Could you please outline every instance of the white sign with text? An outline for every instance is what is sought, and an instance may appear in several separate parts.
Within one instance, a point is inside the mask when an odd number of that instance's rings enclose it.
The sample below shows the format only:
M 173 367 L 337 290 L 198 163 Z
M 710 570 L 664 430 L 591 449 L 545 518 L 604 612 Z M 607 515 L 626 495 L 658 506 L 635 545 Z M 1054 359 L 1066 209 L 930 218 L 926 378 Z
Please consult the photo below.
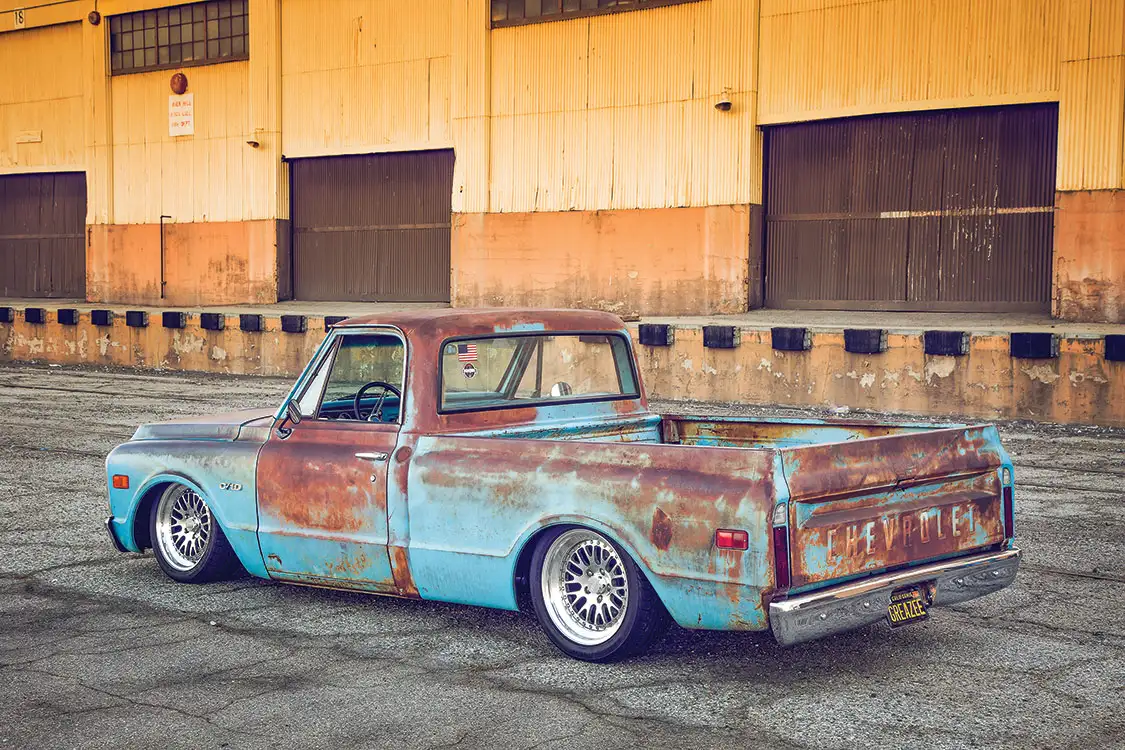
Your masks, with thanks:
M 173 137 L 194 135 L 194 102 L 192 93 L 180 95 L 173 94 L 169 96 L 169 135 Z

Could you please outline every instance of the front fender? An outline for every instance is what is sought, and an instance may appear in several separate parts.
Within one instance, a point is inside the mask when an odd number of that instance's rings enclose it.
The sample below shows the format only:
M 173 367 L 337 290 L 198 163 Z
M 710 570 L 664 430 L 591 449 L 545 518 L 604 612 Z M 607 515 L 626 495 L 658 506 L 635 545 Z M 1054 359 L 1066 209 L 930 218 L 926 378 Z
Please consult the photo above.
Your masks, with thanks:
M 204 497 L 241 563 L 253 575 L 267 578 L 257 539 L 256 463 L 261 444 L 233 441 L 132 441 L 118 446 L 106 459 L 107 476 L 123 474 L 129 477 L 129 489 L 117 490 L 109 483 L 111 523 L 119 541 L 130 551 L 140 551 L 134 532 L 137 522 L 148 522 L 136 517 L 147 493 L 160 484 L 171 482 L 185 484 Z

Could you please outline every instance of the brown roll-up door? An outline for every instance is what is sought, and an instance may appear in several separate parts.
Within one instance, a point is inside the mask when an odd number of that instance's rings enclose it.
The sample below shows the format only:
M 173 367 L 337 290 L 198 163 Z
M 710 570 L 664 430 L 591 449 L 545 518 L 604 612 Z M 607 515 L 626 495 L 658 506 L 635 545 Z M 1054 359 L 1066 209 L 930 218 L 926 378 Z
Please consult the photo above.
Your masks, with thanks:
M 1049 305 L 1058 112 L 1056 104 L 1047 104 L 874 116 L 780 126 L 767 130 L 766 243 L 766 304 L 788 308 L 1047 312 Z
M 44 173 L 0 176 L 0 296 L 39 298 L 85 298 L 85 247 L 86 185 L 84 173 Z
M 454 156 L 451 150 L 299 159 L 291 162 L 294 297 L 306 300 L 359 301 L 449 301 L 450 289 L 451 204 Z

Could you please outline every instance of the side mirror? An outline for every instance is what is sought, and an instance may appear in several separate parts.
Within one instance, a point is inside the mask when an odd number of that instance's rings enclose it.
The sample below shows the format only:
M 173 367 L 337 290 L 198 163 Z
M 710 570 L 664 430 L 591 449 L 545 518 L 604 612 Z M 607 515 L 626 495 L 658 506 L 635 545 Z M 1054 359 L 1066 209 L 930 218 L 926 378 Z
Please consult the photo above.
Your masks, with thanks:
M 303 420 L 303 415 L 298 404 L 295 399 L 291 399 L 287 404 L 286 409 L 287 417 L 289 422 L 294 425 L 298 424 Z

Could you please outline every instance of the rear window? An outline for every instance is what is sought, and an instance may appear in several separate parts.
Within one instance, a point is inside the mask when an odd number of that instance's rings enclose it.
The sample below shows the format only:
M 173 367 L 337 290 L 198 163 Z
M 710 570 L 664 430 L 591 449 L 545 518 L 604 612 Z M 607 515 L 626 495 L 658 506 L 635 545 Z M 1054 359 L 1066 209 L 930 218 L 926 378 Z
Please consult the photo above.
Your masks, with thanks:
M 524 406 L 548 403 L 634 398 L 639 396 L 627 340 L 623 336 L 614 334 L 541 334 L 476 338 L 448 341 L 443 344 L 441 411 L 449 412 Z

